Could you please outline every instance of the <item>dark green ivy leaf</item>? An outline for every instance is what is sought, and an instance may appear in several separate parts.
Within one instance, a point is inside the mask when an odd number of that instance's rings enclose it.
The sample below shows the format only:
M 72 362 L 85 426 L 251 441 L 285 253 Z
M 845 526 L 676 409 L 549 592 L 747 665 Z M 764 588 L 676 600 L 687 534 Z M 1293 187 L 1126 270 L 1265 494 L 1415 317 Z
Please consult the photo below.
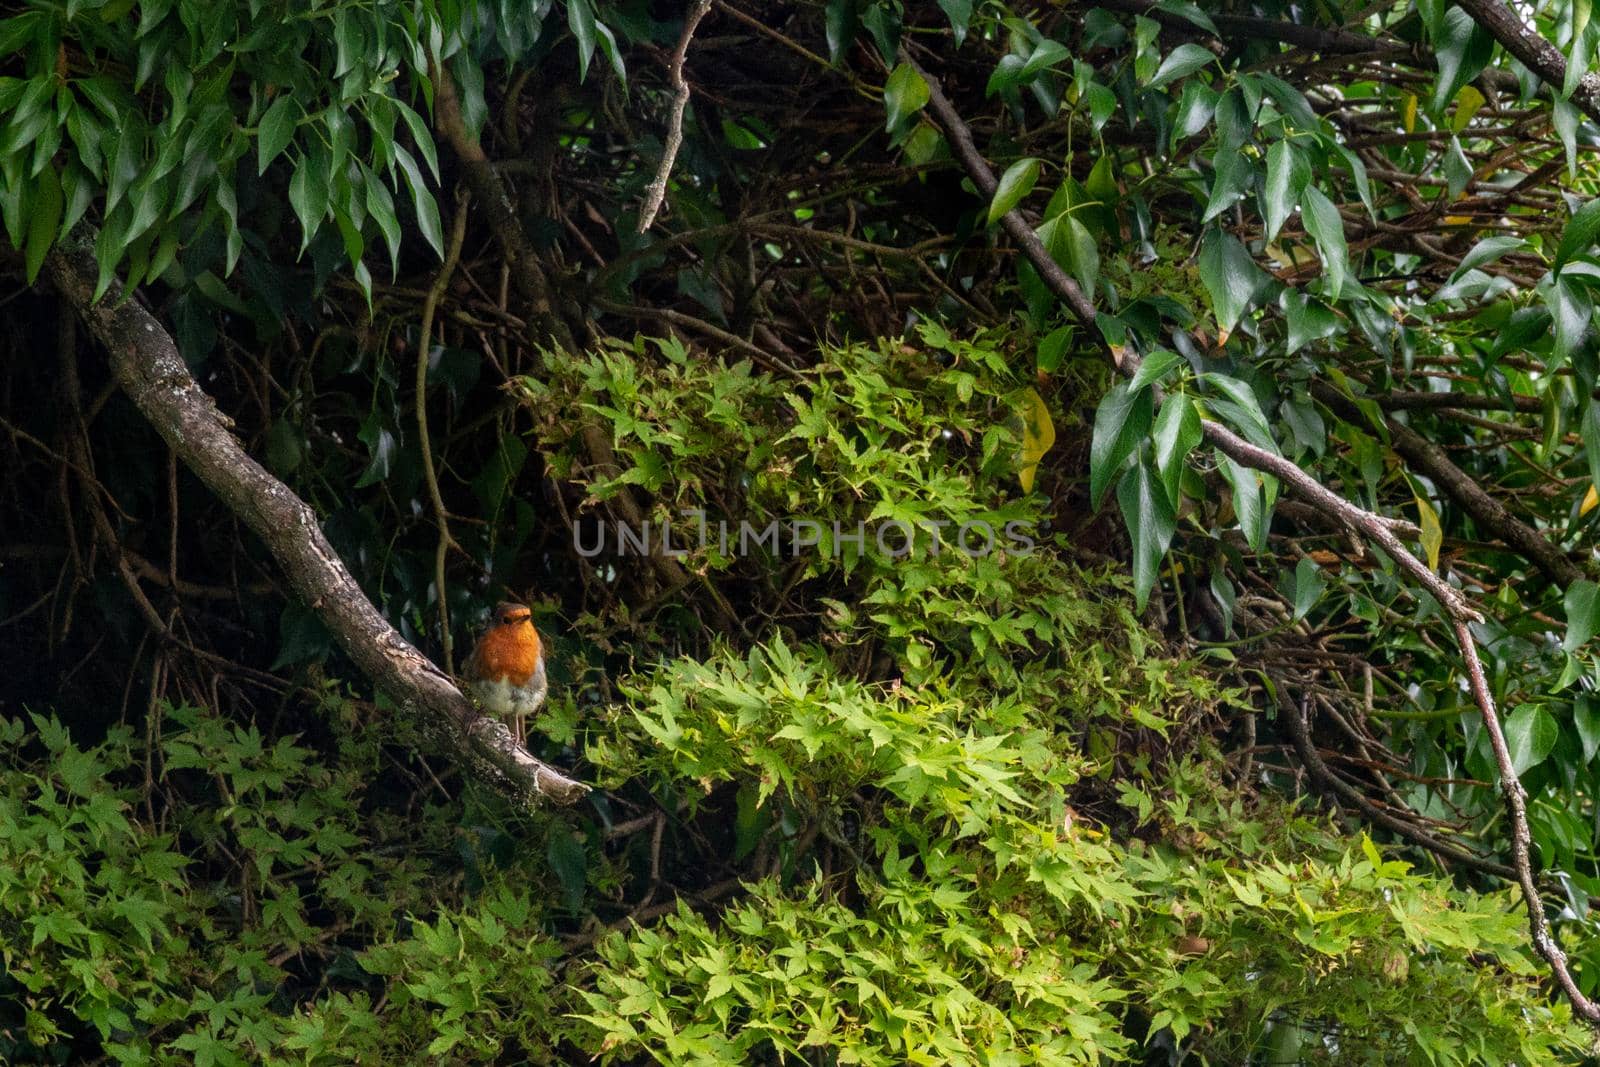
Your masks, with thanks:
M 1030 157 L 1018 160 L 1009 166 L 1000 179 L 988 212 L 987 221 L 990 226 L 1014 207 L 1032 190 L 1037 181 L 1040 170 L 1040 160 Z
M 1305 155 L 1285 137 L 1273 143 L 1267 154 L 1266 178 L 1261 194 L 1265 230 L 1264 237 L 1269 242 L 1275 239 L 1282 226 L 1299 202 L 1309 180 L 1310 168 Z
M 297 601 L 290 601 L 285 607 L 280 618 L 280 646 L 272 670 L 300 663 L 323 661 L 332 650 L 332 636 L 317 613 Z
M 1308 185 L 1304 191 L 1302 216 L 1307 231 L 1314 240 L 1323 263 L 1329 288 L 1328 297 L 1333 300 L 1339 300 L 1349 274 L 1348 250 L 1342 220 L 1336 207 L 1323 192 L 1314 185 Z
M 1558 740 L 1560 731 L 1555 719 L 1543 705 L 1520 704 L 1504 721 L 1504 733 L 1513 768 L 1518 777 L 1547 758 Z
M 569 909 L 576 910 L 582 904 L 586 882 L 587 853 L 583 845 L 564 824 L 559 822 L 554 822 L 547 849 L 547 860 L 562 887 L 564 902 Z
M 1206 231 L 1199 257 L 1201 279 L 1210 297 L 1219 332 L 1219 343 L 1224 343 L 1244 312 L 1270 283 L 1270 278 L 1257 264 L 1237 238 L 1217 226 Z
M 1154 6 L 1155 9 L 1181 17 L 1215 37 L 1221 37 L 1220 33 L 1212 19 L 1194 3 L 1189 0 L 1159 0 Z
M 1586 404 L 1581 424 L 1581 434 L 1592 484 L 1600 491 L 1600 402 L 1591 398 Z
M 1317 563 L 1309 557 L 1302 557 L 1297 564 L 1294 576 L 1293 599 L 1293 619 L 1297 621 L 1303 619 L 1320 598 L 1326 587 L 1326 583 L 1322 577 Z
M 296 126 L 298 108 L 291 93 L 280 94 L 267 110 L 260 122 L 257 134 L 258 162 L 258 175 L 264 173 L 270 163 L 291 142 Z
M 1150 89 L 1158 88 L 1195 72 L 1217 59 L 1212 52 L 1200 45 L 1191 43 L 1185 43 L 1180 45 L 1165 57 L 1149 84 Z
M 872 37 L 885 63 L 892 62 L 897 53 L 901 29 L 901 21 L 897 10 L 886 4 L 870 3 L 860 13 L 860 23 Z
M 887 116 L 886 127 L 891 132 L 901 127 L 927 104 L 930 97 L 929 86 L 921 75 L 908 64 L 902 63 L 893 70 L 885 86 L 884 99 Z
M 1600 750 L 1600 699 L 1589 693 L 1580 693 L 1575 701 L 1574 718 L 1583 752 L 1583 759 L 1586 766 L 1593 762 L 1596 752 Z
M 1156 349 L 1143 359 L 1131 381 L 1130 388 L 1136 392 L 1146 386 L 1162 379 L 1168 371 L 1183 362 L 1181 355 L 1166 349 Z
M 1593 312 L 1593 302 L 1587 288 L 1570 278 L 1557 274 L 1544 292 L 1544 299 L 1554 324 L 1554 359 L 1550 368 L 1552 371 L 1567 363 L 1586 335 Z
M 1340 331 L 1340 321 L 1334 312 L 1299 289 L 1287 289 L 1283 294 L 1281 301 L 1287 324 L 1286 351 L 1292 354 L 1311 342 L 1332 336 Z
M 1255 183 L 1256 167 L 1245 154 L 1237 150 L 1219 150 L 1213 157 L 1214 170 L 1212 183 L 1201 222 L 1209 222 L 1238 202 Z
M 1493 56 L 1494 40 L 1465 10 L 1451 5 L 1444 13 L 1433 42 L 1440 73 L 1430 110 L 1438 113 L 1451 101 L 1460 87 L 1478 76 Z
M 1558 269 L 1576 256 L 1587 253 L 1591 249 L 1600 233 L 1600 197 L 1588 202 L 1574 212 L 1564 228 L 1552 266 L 1553 270 Z
M 357 437 L 367 446 L 369 453 L 369 462 L 356 484 L 356 488 L 363 488 L 388 478 L 399 444 L 398 438 L 383 422 L 377 411 L 373 411 L 363 423 Z
M 971 0 L 937 0 L 939 7 L 945 14 L 951 26 L 955 42 L 958 47 L 963 43 L 968 30 L 973 6 Z
M 1175 511 L 1164 486 L 1147 458 L 1141 458 L 1123 477 L 1117 487 L 1118 502 L 1132 542 L 1133 572 L 1137 609 L 1143 611 L 1156 579 L 1160 562 L 1166 551 L 1175 529 Z
M 585 81 L 588 66 L 597 42 L 596 19 L 591 0 L 568 0 L 567 9 L 569 26 L 576 40 L 578 48 L 579 82 Z
M 1175 509 L 1179 504 L 1181 478 L 1186 457 L 1201 441 L 1203 434 L 1200 417 L 1192 399 L 1185 393 L 1176 393 L 1168 396 L 1162 405 L 1154 427 L 1152 438 L 1157 468 L 1169 500 Z
M 1521 238 L 1504 235 L 1495 235 L 1480 240 L 1455 269 L 1450 278 L 1454 280 L 1472 269 L 1493 261 L 1508 253 L 1526 248 L 1529 244 Z
M 1588 641 L 1600 626 L 1600 585 L 1586 579 L 1580 579 L 1569 586 L 1564 597 L 1564 604 L 1567 620 L 1567 629 L 1563 642 L 1563 650 L 1570 652 L 1575 651 Z
M 1231 485 L 1234 511 L 1239 526 L 1253 550 L 1257 552 L 1265 552 L 1267 531 L 1269 524 L 1261 477 L 1255 470 L 1242 466 L 1219 452 L 1218 457 L 1219 468 Z
M 1153 399 L 1149 388 L 1134 390 L 1127 382 L 1117 384 L 1102 401 L 1096 415 L 1091 444 L 1091 503 L 1098 510 L 1105 493 L 1124 464 L 1147 436 L 1151 426 Z

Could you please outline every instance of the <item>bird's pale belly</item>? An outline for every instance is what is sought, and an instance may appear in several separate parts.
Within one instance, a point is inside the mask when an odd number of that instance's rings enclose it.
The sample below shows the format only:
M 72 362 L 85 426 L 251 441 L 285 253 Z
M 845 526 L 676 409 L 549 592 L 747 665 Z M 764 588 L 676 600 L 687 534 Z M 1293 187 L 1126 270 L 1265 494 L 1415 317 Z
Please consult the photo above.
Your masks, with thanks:
M 529 715 L 542 705 L 547 692 L 547 682 L 545 669 L 542 662 L 524 686 L 519 686 L 513 683 L 508 676 L 503 675 L 493 681 L 483 680 L 474 683 L 474 688 L 485 709 L 496 715 Z

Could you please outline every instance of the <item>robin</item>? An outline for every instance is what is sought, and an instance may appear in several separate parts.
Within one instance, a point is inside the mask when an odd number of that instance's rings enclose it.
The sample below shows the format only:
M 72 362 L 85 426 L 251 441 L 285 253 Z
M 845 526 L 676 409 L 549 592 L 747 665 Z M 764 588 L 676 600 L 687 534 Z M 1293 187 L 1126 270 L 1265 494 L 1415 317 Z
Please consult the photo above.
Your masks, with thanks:
M 478 641 L 463 668 L 465 679 L 486 710 L 509 723 L 519 745 L 524 744 L 526 717 L 541 706 L 547 694 L 547 677 L 540 636 L 531 621 L 531 611 L 526 605 L 503 601 L 494 608 L 491 626 Z

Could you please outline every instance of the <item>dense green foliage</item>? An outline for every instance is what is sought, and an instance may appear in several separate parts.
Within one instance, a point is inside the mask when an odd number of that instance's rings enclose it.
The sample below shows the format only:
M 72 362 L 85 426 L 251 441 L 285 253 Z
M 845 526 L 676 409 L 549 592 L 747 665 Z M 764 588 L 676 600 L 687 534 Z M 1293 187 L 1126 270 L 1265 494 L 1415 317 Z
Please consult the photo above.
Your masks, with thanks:
M 675 1062 L 746 1062 L 824 1047 L 837 1062 L 1085 1063 L 1132 1054 L 1147 1033 L 1220 1062 L 1332 1040 L 1358 1062 L 1539 1062 L 1576 1039 L 1537 988 L 1516 909 L 1504 896 L 1461 893 L 1276 800 L 1247 801 L 1217 779 L 1215 752 L 1162 755 L 1173 732 L 1235 707 L 1238 697 L 1151 646 L 1109 574 L 1081 574 L 1050 548 L 1000 562 L 946 552 L 906 564 L 868 540 L 860 556 L 818 557 L 801 583 L 815 628 L 793 646 L 777 635 L 744 652 L 721 644 L 616 677 L 617 702 L 576 719 L 573 691 L 552 702 L 544 731 L 579 736 L 601 784 L 621 798 L 652 795 L 680 813 L 671 836 L 717 833 L 744 887 L 713 923 L 681 902 L 653 926 L 572 938 L 559 932 L 650 874 L 643 834 L 614 845 L 591 818 L 513 817 L 492 794 L 417 799 L 372 788 L 387 730 L 334 727 L 330 756 L 187 707 L 165 707 L 146 742 L 122 728 L 86 750 L 51 719 L 9 723 L 1 840 L 12 1060 L 95 1041 L 126 1062 L 415 1062 L 447 1054 L 472 1063 L 582 1051 L 624 1062 L 643 1052 Z M 1015 437 L 1003 429 L 965 443 L 961 420 L 1007 393 L 995 350 L 925 333 L 963 358 L 947 370 L 916 346 L 840 350 L 818 369 L 788 436 L 778 430 L 791 388 L 746 366 L 690 365 L 676 346 L 642 346 L 577 364 L 566 415 L 602 412 L 634 470 L 661 469 L 678 485 L 750 487 L 734 513 L 766 517 L 807 498 L 824 521 L 875 512 L 907 483 L 934 487 L 943 513 L 1037 518 L 1038 496 L 1002 504 Z M 847 671 L 859 649 L 883 646 L 908 668 L 892 681 L 869 682 Z M 926 380 L 915 392 L 888 384 L 914 364 Z M 680 853 L 656 877 L 694 881 Z M 330 942 L 343 946 L 309 973 L 301 962 Z M 1085 790 L 1101 798 L 1088 819 L 1070 805 Z M 1463 966 L 1468 952 L 1500 960 L 1496 969 Z M 869 403 L 878 415 L 869 425 L 845 417 Z M 690 429 L 684 410 L 720 412 Z M 713 494 L 674 501 L 713 509 Z
M 1484 614 L 1472 627 L 1529 805 L 1534 865 L 1582 992 L 1600 990 L 1593 776 L 1600 761 L 1600 572 L 1592 556 L 1600 457 L 1596 123 L 1583 75 L 1600 39 L 1588 0 L 1551 0 L 1530 13 L 1567 68 L 1554 83 L 1513 62 L 1471 13 L 1435 0 L 1315 5 L 1110 1 L 1103 8 L 847 0 L 714 4 L 685 45 L 682 145 L 668 161 L 683 10 L 635 2 L 29 3 L 0 7 L 0 210 L 20 295 L 1 304 L 0 425 L 0 1058 L 8 1062 L 251 1063 L 1563 1063 L 1590 1041 L 1528 942 L 1527 902 L 1498 874 L 1514 855 L 1498 766 L 1444 606 L 1357 529 L 1206 443 L 1211 419 L 1377 516 Z M 47 270 L 91 248 L 99 287 L 151 307 L 247 449 L 315 509 L 343 561 L 402 634 L 455 667 L 495 599 L 527 597 L 548 643 L 554 687 L 532 746 L 598 788 L 576 809 L 527 808 L 494 790 L 363 682 L 322 621 L 123 395 Z M 665 210 L 640 234 L 641 203 L 665 161 Z M 1012 211 L 1045 249 L 1037 262 L 1002 223 Z M 998 183 L 992 197 L 960 142 L 970 133 Z M 682 553 L 630 551 L 625 529 Z

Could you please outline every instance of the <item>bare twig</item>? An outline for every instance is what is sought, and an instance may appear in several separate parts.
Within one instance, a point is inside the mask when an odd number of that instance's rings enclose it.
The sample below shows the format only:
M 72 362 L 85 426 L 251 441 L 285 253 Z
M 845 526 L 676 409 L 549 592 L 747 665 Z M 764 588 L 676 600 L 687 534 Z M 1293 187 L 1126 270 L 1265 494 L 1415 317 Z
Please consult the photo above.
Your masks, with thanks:
M 775 372 L 780 372 L 792 378 L 799 378 L 802 372 L 753 343 L 703 320 L 673 309 L 638 306 L 611 301 L 596 297 L 593 301 L 596 307 L 612 313 L 632 317 L 657 319 L 701 333 L 728 346 L 749 354 L 757 362 Z
M 669 76 L 674 89 L 674 98 L 668 121 L 663 153 L 656 173 L 646 190 L 645 200 L 636 231 L 641 234 L 649 230 L 664 201 L 672 168 L 682 143 L 682 126 L 686 107 L 690 97 L 690 88 L 684 76 L 684 68 L 688 48 L 698 25 L 712 7 L 712 0 L 698 0 L 686 15 L 683 30 L 669 63 Z
M 448 515 L 443 502 L 432 454 L 426 406 L 427 375 L 432 345 L 432 333 L 437 306 L 445 291 L 459 259 L 465 236 L 468 213 L 465 196 L 459 196 L 457 202 L 450 240 L 443 263 L 424 301 L 415 372 L 415 411 L 424 476 L 438 529 L 438 537 L 435 558 L 435 588 L 437 599 L 439 632 L 447 673 L 454 675 L 453 646 L 445 584 L 445 568 L 448 549 L 456 544 L 449 530 Z
M 555 312 L 551 283 L 520 223 L 508 192 L 477 138 L 470 132 L 461 113 L 452 75 L 437 62 L 431 69 L 435 90 L 434 125 L 459 159 L 470 191 L 485 214 L 510 267 L 512 281 L 532 311 L 531 319 L 541 342 L 553 342 L 569 350 L 575 347 L 572 332 Z
M 677 911 L 686 904 L 709 905 L 737 891 L 743 884 L 739 878 L 728 878 L 696 892 L 688 892 L 676 895 L 673 899 L 641 909 L 612 923 L 582 932 L 568 935 L 562 939 L 562 946 L 568 954 L 562 961 L 562 967 L 574 958 L 573 954 L 592 945 L 607 934 L 637 926 Z
M 1358 810 L 1367 819 L 1446 859 L 1478 871 L 1509 879 L 1517 877 L 1517 870 L 1466 851 L 1382 810 L 1330 770 L 1311 742 L 1307 709 L 1304 705 L 1297 707 L 1285 691 L 1286 681 L 1275 679 L 1282 721 L 1299 756 L 1306 767 L 1312 780 Z
M 1494 707 L 1494 700 L 1468 624 L 1463 619 L 1453 619 L 1456 635 L 1465 658 L 1469 683 L 1475 701 L 1481 709 L 1495 759 L 1501 788 L 1510 818 L 1513 863 L 1528 912 L 1532 938 L 1536 950 L 1548 963 L 1576 1012 L 1592 1025 L 1600 1025 L 1600 1006 L 1582 993 L 1568 967 L 1566 955 L 1555 939 L 1547 918 L 1534 876 L 1531 854 L 1531 832 L 1526 813 L 1526 796 L 1516 772 L 1505 736 Z

